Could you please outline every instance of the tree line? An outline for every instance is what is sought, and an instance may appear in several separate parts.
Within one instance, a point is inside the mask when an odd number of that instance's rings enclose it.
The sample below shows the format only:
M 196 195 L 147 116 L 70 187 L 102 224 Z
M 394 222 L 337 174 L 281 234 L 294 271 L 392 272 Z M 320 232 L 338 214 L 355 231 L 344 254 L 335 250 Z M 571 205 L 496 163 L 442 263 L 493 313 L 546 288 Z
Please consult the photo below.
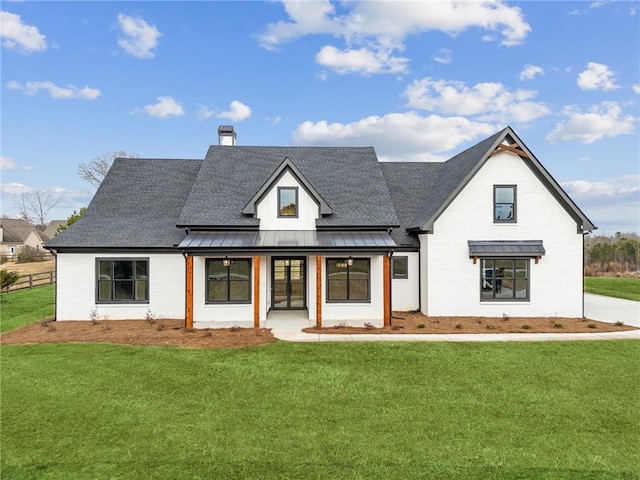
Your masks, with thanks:
M 640 237 L 634 233 L 624 233 L 618 232 L 612 236 L 587 236 L 585 240 L 585 274 L 589 276 L 627 272 L 636 272 L 640 271 Z

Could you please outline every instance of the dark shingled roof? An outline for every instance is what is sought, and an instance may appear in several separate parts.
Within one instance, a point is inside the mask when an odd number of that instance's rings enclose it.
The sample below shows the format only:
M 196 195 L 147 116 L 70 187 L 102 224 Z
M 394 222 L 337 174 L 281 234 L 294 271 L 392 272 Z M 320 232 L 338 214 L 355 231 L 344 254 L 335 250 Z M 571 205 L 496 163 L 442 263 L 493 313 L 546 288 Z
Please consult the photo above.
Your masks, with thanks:
M 407 234 L 406 229 L 417 214 L 420 207 L 426 204 L 426 200 L 437 186 L 436 182 L 444 168 L 445 164 L 440 162 L 384 162 L 380 164 L 400 222 L 400 228 L 394 229 L 391 236 L 399 246 L 419 246 L 418 236 Z
M 468 181 L 481 161 L 491 152 L 492 148 L 505 131 L 506 129 L 497 133 L 451 158 L 444 163 L 439 176 L 421 203 L 415 211 L 416 213 L 412 220 L 406 225 L 408 229 L 422 229 L 429 230 L 436 219 L 452 199 Z
M 81 219 L 47 243 L 47 247 L 54 248 L 169 248 L 180 243 L 185 235 L 184 230 L 175 227 L 182 208 L 202 163 L 202 160 L 180 160 L 120 158 L 115 160 L 110 170 Z
M 242 210 L 284 160 L 288 158 L 312 185 L 333 210 L 333 214 L 318 219 L 317 226 L 334 228 L 349 227 L 378 227 L 397 226 L 399 223 L 374 150 L 370 147 L 279 147 L 211 146 L 178 221 L 180 226 L 203 227 L 258 227 L 259 220 L 242 214 Z
M 398 246 L 418 247 L 417 232 L 432 231 L 434 222 L 482 166 L 496 148 L 504 141 L 520 149 L 519 154 L 549 191 L 576 221 L 579 229 L 591 230 L 593 225 L 510 128 L 506 128 L 442 163 L 379 163 L 373 147 L 318 147 L 210 146 L 204 160 L 117 159 L 100 187 L 83 218 L 48 243 L 50 248 L 173 248 L 185 238 L 184 226 L 194 230 L 219 229 L 259 229 L 259 220 L 243 213 L 244 208 L 266 191 L 264 183 L 273 182 L 284 165 L 314 190 L 313 195 L 323 200 L 325 215 L 317 220 L 316 228 L 327 230 L 355 229 L 368 230 L 392 228 L 392 237 Z

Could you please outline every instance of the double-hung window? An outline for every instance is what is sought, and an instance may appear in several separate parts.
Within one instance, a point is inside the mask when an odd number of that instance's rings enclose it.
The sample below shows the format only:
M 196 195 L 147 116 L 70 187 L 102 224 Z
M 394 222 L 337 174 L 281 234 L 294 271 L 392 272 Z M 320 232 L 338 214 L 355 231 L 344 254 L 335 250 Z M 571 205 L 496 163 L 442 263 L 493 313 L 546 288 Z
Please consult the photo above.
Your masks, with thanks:
M 327 259 L 327 302 L 351 302 L 366 303 L 370 302 L 370 259 Z
M 529 269 L 530 259 L 514 258 L 492 258 L 490 259 L 481 259 L 480 264 L 480 297 L 482 301 L 499 300 L 504 300 L 527 301 L 530 297 Z
M 206 259 L 206 303 L 251 303 L 251 267 L 252 263 L 251 259 Z
M 404 256 L 397 257 L 393 255 L 392 260 L 392 277 L 395 279 L 408 279 L 408 257 Z
M 517 190 L 515 185 L 494 185 L 494 210 L 494 223 L 516 223 L 516 196 Z
M 298 187 L 278 187 L 278 217 L 290 217 L 294 218 L 298 217 Z
M 149 299 L 149 258 L 123 259 L 112 259 L 98 258 L 96 262 L 96 303 L 148 303 Z

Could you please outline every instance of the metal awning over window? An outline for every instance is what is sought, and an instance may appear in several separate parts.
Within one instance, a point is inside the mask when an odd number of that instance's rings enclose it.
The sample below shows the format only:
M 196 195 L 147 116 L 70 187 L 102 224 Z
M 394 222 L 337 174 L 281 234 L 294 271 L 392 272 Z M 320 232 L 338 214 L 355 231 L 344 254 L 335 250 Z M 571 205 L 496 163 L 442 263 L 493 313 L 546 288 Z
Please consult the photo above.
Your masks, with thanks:
M 261 253 L 293 252 L 326 253 L 350 252 L 357 251 L 375 253 L 385 253 L 397 246 L 387 231 L 286 231 L 263 230 L 261 231 L 201 231 L 189 233 L 177 248 L 186 252 L 201 253 L 228 253 L 247 252 L 251 251 Z
M 468 241 L 470 257 L 483 257 L 487 258 L 498 257 L 521 257 L 530 258 L 539 257 L 545 254 L 542 240 L 533 240 L 519 241 L 515 240 L 501 241 L 473 241 Z

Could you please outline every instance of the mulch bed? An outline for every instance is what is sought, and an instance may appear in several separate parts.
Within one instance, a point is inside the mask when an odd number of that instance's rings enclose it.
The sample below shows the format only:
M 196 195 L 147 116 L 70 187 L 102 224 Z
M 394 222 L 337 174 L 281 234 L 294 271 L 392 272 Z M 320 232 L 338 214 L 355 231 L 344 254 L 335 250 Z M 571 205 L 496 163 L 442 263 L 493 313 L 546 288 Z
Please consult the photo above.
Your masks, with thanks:
M 236 328 L 214 329 L 187 329 L 183 328 L 184 320 L 174 320 L 162 319 L 151 322 L 140 320 L 69 321 L 57 322 L 50 320 L 34 323 L 0 335 L 0 345 L 30 344 L 39 343 L 84 343 L 89 342 L 140 345 L 173 346 L 191 348 L 236 348 L 261 345 L 277 341 L 269 329 Z
M 309 333 L 354 334 L 448 334 L 473 333 L 477 334 L 504 333 L 586 333 L 636 330 L 634 326 L 619 325 L 587 319 L 556 317 L 498 317 L 428 317 L 419 312 L 393 312 L 391 327 L 374 328 L 343 326 L 318 328 L 313 326 L 302 330 Z
M 188 329 L 183 327 L 184 321 L 166 319 L 149 321 L 135 320 L 68 321 L 58 322 L 48 319 L 0 335 L 0 345 L 51 343 L 85 343 L 89 342 L 140 345 L 172 346 L 190 348 L 237 348 L 267 344 L 277 341 L 270 329 L 262 328 Z M 343 326 L 324 328 L 309 327 L 302 330 L 309 333 L 353 334 L 411 334 L 502 333 L 586 333 L 634 330 L 635 327 L 574 318 L 525 318 L 519 317 L 505 318 L 469 317 L 426 317 L 420 313 L 394 312 L 391 328 L 372 328 Z

